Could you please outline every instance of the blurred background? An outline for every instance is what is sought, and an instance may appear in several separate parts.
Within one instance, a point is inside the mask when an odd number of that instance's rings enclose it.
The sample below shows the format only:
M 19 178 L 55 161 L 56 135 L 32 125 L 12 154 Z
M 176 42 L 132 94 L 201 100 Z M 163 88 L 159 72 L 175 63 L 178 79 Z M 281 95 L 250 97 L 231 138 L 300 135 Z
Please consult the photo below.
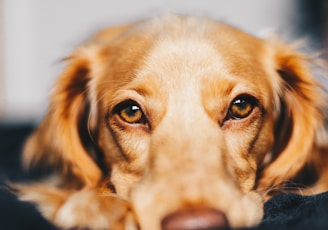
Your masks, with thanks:
M 38 122 L 45 112 L 52 83 L 63 67 L 62 59 L 66 56 L 78 45 L 94 32 L 104 27 L 128 22 L 138 19 L 159 15 L 164 12 L 173 12 L 197 15 L 202 15 L 221 20 L 236 26 L 252 34 L 261 36 L 269 32 L 277 32 L 285 41 L 292 41 L 296 39 L 305 38 L 313 51 L 323 51 L 328 45 L 328 0 L 250 0 L 246 1 L 234 0 L 204 0 L 198 1 L 166 0 L 140 0 L 136 1 L 122 0 L 118 1 L 102 0 L 0 0 L 0 122 Z

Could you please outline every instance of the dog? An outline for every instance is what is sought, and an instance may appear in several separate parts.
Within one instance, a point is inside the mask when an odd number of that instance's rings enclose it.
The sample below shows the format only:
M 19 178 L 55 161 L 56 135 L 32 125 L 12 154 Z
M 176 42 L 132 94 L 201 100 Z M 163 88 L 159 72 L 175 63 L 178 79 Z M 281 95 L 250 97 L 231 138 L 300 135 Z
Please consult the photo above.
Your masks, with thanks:
M 280 192 L 292 192 L 304 194 L 318 193 L 327 190 L 326 143 L 324 124 L 325 96 L 321 86 L 313 75 L 311 58 L 300 52 L 292 45 L 284 43 L 277 38 L 257 38 L 227 24 L 202 17 L 170 14 L 103 30 L 75 50 L 66 60 L 67 66 L 55 83 L 48 111 L 43 121 L 27 140 L 22 157 L 25 166 L 28 170 L 42 172 L 45 176 L 36 181 L 18 185 L 18 196 L 22 200 L 34 203 L 43 216 L 62 229 L 164 229 L 223 229 L 256 226 L 263 218 L 263 201 Z

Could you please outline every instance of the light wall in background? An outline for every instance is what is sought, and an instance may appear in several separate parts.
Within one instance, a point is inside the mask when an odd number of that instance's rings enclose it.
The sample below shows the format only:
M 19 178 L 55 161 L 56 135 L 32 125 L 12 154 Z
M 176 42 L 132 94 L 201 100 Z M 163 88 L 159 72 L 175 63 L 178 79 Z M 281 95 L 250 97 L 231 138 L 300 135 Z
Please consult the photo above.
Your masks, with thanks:
M 250 0 L 246 1 L 234 0 L 209 0 L 193 1 L 171 0 L 167 1 L 141 0 L 136 1 L 126 0 L 115 1 L 101 0 L 2 0 L 4 9 L 3 32 L 4 30 L 3 43 L 5 48 L 3 54 L 4 62 L 0 61 L 4 66 L 0 89 L 5 87 L 3 104 L 0 104 L 4 116 L 10 120 L 38 120 L 43 114 L 46 108 L 52 83 L 63 67 L 62 59 L 91 34 L 102 27 L 131 21 L 137 19 L 158 15 L 167 11 L 208 16 L 213 18 L 220 19 L 244 29 L 248 32 L 256 34 L 262 31 L 274 29 L 288 37 L 290 29 L 288 24 L 292 16 L 292 1 L 280 0 Z

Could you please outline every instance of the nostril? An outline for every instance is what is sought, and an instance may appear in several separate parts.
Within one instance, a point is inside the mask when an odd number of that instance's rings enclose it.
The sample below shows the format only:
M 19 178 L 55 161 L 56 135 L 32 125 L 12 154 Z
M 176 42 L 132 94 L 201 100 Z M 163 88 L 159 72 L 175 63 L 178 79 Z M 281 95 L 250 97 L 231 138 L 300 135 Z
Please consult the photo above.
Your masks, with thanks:
M 218 230 L 229 229 L 228 222 L 225 214 L 221 211 L 210 208 L 203 208 L 201 209 L 186 209 L 180 210 L 168 215 L 162 220 L 161 224 L 162 230 Z

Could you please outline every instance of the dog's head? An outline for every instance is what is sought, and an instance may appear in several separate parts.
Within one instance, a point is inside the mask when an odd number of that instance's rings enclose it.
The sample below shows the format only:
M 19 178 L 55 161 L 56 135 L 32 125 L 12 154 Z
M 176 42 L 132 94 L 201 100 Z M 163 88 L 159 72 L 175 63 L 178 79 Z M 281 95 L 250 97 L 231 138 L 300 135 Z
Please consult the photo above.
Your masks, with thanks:
M 233 227 L 250 226 L 259 222 L 262 216 L 262 198 L 255 191 L 257 186 L 262 192 L 295 176 L 305 164 L 315 143 L 315 131 L 322 121 L 320 114 L 321 97 L 319 86 L 310 73 L 306 57 L 288 46 L 276 40 L 269 41 L 255 38 L 225 24 L 200 18 L 170 15 L 162 18 L 103 31 L 89 42 L 75 51 L 68 59 L 68 66 L 56 83 L 48 113 L 40 127 L 29 140 L 25 149 L 24 160 L 27 165 L 49 167 L 61 175 L 63 186 L 77 187 L 81 186 L 96 187 L 106 180 L 110 188 L 120 195 L 130 198 L 142 229 L 155 229 L 161 226 L 179 225 L 179 219 L 189 219 L 185 215 L 198 212 L 221 217 Z

